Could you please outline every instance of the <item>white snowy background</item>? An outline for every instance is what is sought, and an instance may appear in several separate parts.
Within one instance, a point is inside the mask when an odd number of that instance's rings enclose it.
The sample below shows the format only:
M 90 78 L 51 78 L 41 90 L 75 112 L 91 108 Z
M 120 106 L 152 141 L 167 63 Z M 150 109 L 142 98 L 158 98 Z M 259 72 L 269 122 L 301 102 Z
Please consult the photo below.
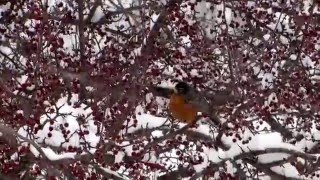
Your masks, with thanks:
M 102 140 L 106 141 L 100 132 L 109 131 L 101 126 L 100 130 L 94 122 L 92 115 L 92 109 L 83 104 L 75 106 L 78 102 L 78 94 L 73 94 L 69 104 L 67 97 L 60 98 L 55 104 L 47 104 L 48 113 L 41 115 L 40 122 L 43 128 L 36 133 L 30 136 L 28 126 L 23 126 L 18 130 L 18 134 L 25 138 L 32 139 L 40 149 L 38 149 L 32 145 L 28 146 L 31 152 L 36 156 L 43 154 L 51 161 L 56 161 L 60 159 L 77 159 L 77 152 L 64 152 L 58 153 L 53 150 L 56 147 L 67 149 L 71 147 L 80 147 L 85 150 L 82 154 L 95 154 L 97 144 Z M 266 164 L 282 160 L 289 157 L 292 153 L 310 159 L 317 160 L 319 154 L 305 154 L 305 148 L 311 149 L 320 139 L 320 134 L 314 123 L 310 132 L 293 132 L 296 134 L 302 133 L 305 138 L 294 145 L 284 141 L 280 133 L 274 132 L 270 132 L 270 126 L 263 121 L 255 121 L 256 125 L 260 126 L 261 133 L 252 133 L 250 129 L 243 128 L 241 134 L 242 139 L 251 139 L 248 143 L 244 144 L 240 141 L 233 142 L 234 136 L 223 136 L 222 141 L 231 148 L 226 151 L 219 149 L 203 147 L 203 152 L 200 153 L 204 159 L 202 163 L 194 166 L 196 173 L 200 173 L 211 164 L 226 163 L 228 173 L 233 174 L 237 171 L 233 166 L 232 161 L 241 162 L 240 155 L 245 153 L 260 152 L 257 156 L 256 163 Z M 215 33 L 210 32 L 211 27 L 214 27 L 216 22 L 210 21 L 217 16 L 218 12 L 223 10 L 225 14 L 226 24 L 222 29 L 227 29 L 229 34 L 236 35 L 242 32 L 238 32 L 228 25 L 233 21 L 237 21 L 242 24 L 241 18 L 234 18 L 231 14 L 231 9 L 222 4 L 216 7 L 214 11 L 209 10 L 212 3 L 202 1 L 195 7 L 198 12 L 197 17 L 205 20 L 201 21 L 203 27 L 206 27 L 205 32 L 208 38 L 215 39 Z M 142 105 L 136 108 L 137 125 L 133 126 L 133 120 L 129 121 L 129 124 L 123 124 L 131 128 L 126 129 L 124 133 L 133 133 L 142 129 L 156 129 L 150 133 L 154 137 L 158 137 L 164 136 L 163 131 L 159 130 L 161 126 L 169 128 L 170 124 L 167 117 L 157 117 L 143 110 Z M 272 87 L 274 81 L 277 77 L 278 69 L 285 65 L 285 61 L 272 64 L 265 64 L 271 67 L 271 71 L 262 70 L 260 65 L 254 63 L 249 65 L 252 69 L 257 77 L 261 80 L 261 88 Z M 144 156 L 143 161 L 153 163 L 165 165 L 166 167 L 173 166 L 172 170 L 175 170 L 181 162 L 178 160 L 177 149 L 173 149 L 162 154 L 149 153 Z M 116 11 L 119 7 L 124 8 L 129 8 L 135 2 L 122 0 L 121 2 L 103 1 L 103 5 L 98 7 L 91 20 L 93 22 L 98 22 L 104 15 L 103 11 Z M 271 170 L 288 178 L 302 179 L 307 177 L 301 176 L 297 169 L 289 163 L 285 163 L 280 166 L 271 167 Z M 74 53 L 77 36 L 76 29 L 74 34 L 64 35 L 60 35 L 64 42 L 64 49 L 70 54 Z M 212 138 L 217 136 L 218 134 L 212 131 L 212 127 L 203 121 L 198 121 L 198 127 L 189 130 L 200 133 Z M 126 155 L 132 155 L 132 150 L 134 145 L 127 141 L 116 144 L 125 149 L 116 155 L 115 163 L 120 163 Z M 307 54 L 299 54 L 302 58 L 301 60 L 304 66 L 309 68 L 310 74 L 315 74 L 315 62 L 311 60 Z M 124 167 L 115 172 L 108 168 L 102 168 L 106 171 L 125 179 L 130 179 Z M 262 39 L 256 38 L 252 39 L 253 44 L 258 45 L 271 40 L 272 34 L 265 34 Z M 117 27 L 129 28 L 128 21 L 120 21 L 117 22 L 108 27 L 117 31 Z M 189 144 L 189 147 L 180 145 L 178 149 L 186 151 L 192 154 L 198 154 L 195 150 L 196 145 Z M 187 46 L 180 48 L 181 53 L 186 53 L 186 48 L 192 46 L 188 34 L 181 39 Z M 288 24 L 289 17 L 282 13 L 274 13 L 275 19 L 281 19 L 282 24 Z M 265 103 L 265 107 L 272 102 L 277 102 L 278 95 L 272 92 Z M 66 3 L 61 0 L 49 0 L 48 13 L 55 10 L 54 7 L 58 2 Z M 10 57 L 13 53 L 11 49 L 4 46 L 0 45 L 0 51 Z M 279 23 L 269 24 L 269 29 L 281 31 L 282 26 Z M 158 19 L 158 14 L 152 14 L 150 21 L 150 30 Z M 168 65 L 163 73 L 165 75 L 170 75 L 174 74 L 174 68 Z M 159 172 L 146 172 L 146 175 L 153 177 L 161 174 L 160 170 Z M 20 76 L 19 83 L 24 84 L 29 77 L 25 76 Z M 280 36 L 281 42 L 285 45 L 290 42 L 286 37 Z M 312 82 L 317 82 L 320 78 L 319 74 L 311 76 Z M 304 13 L 308 13 L 307 9 L 310 5 L 311 1 L 304 1 L 305 9 Z M 0 12 L 6 11 L 10 3 L 0 6 Z M 157 103 L 165 107 L 167 101 L 158 98 Z M 198 70 L 194 69 L 190 71 L 192 76 L 199 76 Z M 293 62 L 297 59 L 297 54 L 288 55 Z M 80 116 L 84 118 L 85 123 L 79 123 L 76 118 Z M 98 42 L 103 45 L 104 37 L 98 36 Z M 220 55 L 222 50 L 216 47 L 215 51 L 216 55 Z M 255 1 L 247 1 L 248 6 L 255 6 Z M 314 47 L 318 50 L 320 49 L 320 42 L 319 39 Z M 139 55 L 141 48 L 139 46 L 133 54 Z M 183 73 L 176 78 L 181 79 L 188 74 Z M 176 123 L 177 127 L 181 128 L 186 124 L 180 123 Z M 151 99 L 153 95 L 147 94 L 146 101 Z M 164 85 L 172 86 L 173 84 L 169 82 L 163 82 Z M 196 22 L 190 18 L 187 23 L 191 24 Z M 248 121 L 258 118 L 253 116 L 246 119 Z M 30 20 L 25 23 L 33 24 L 35 20 Z M 166 146 L 165 140 L 158 146 Z M 23 142 L 21 146 L 27 146 L 29 142 Z M 277 49 L 271 49 L 271 52 L 277 53 Z M 14 159 L 18 157 L 15 153 L 11 158 Z M 260 176 L 261 179 L 268 179 L 269 177 Z M 99 43 L 94 47 L 98 51 Z M 134 17 L 129 22 L 134 24 Z M 244 54 L 253 53 L 245 50 Z M 164 66 L 159 61 L 157 66 Z M 245 81 L 247 76 L 240 77 Z M 169 157 L 170 161 L 162 161 Z M 31 25 L 29 31 L 34 31 Z M 290 28 L 284 28 L 290 33 Z M 220 56 L 222 62 L 225 56 Z M 24 114 L 22 110 L 16 113 Z M 32 85 L 27 88 L 34 89 Z M 306 91 L 302 87 L 300 91 Z M 182 135 L 182 141 L 186 136 Z M 145 144 L 151 143 L 145 140 Z M 191 8 L 186 5 L 185 9 Z M 109 113 L 107 108 L 105 114 Z M 165 4 L 167 1 L 160 1 Z M 20 63 L 24 63 L 23 58 Z M 84 135 L 79 135 L 80 131 Z M 43 147 L 44 143 L 47 147 Z

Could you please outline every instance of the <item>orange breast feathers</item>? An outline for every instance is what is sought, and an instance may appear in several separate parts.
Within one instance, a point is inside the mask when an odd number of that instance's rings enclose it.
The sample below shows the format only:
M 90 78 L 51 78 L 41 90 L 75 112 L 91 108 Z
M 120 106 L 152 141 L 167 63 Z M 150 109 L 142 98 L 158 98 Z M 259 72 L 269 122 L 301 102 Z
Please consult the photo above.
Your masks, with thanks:
M 196 119 L 197 113 L 197 109 L 192 104 L 188 104 L 182 96 L 175 94 L 173 94 L 170 99 L 169 106 L 169 110 L 174 118 L 178 120 L 186 123 L 190 123 L 194 121 Z

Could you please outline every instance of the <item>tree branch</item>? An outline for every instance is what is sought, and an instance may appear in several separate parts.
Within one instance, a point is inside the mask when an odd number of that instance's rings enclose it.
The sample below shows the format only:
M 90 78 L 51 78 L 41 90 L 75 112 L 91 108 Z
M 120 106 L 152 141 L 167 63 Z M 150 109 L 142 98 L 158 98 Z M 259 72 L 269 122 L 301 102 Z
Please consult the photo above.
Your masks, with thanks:
M 250 161 L 250 158 L 252 158 L 252 156 L 256 156 L 265 154 L 274 153 L 284 153 L 296 156 L 296 157 L 300 157 L 307 160 L 314 161 L 318 159 L 317 155 L 313 155 L 298 151 L 292 149 L 280 148 L 267 148 L 263 150 L 254 150 L 246 152 L 243 152 L 232 157 L 225 158 L 220 160 L 219 162 L 211 163 L 208 167 L 201 171 L 195 174 L 191 179 L 191 180 L 195 180 L 200 177 L 208 171 L 211 170 L 218 170 L 220 166 L 221 167 L 228 161 L 236 161 L 241 159 L 245 159 Z M 261 169 L 261 168 L 265 171 L 269 173 L 272 173 L 272 176 L 283 177 L 282 175 L 277 174 L 271 170 L 264 167 L 259 163 L 260 164 L 255 164 L 257 162 L 251 161 L 251 163 L 256 165 L 259 166 L 256 168 Z

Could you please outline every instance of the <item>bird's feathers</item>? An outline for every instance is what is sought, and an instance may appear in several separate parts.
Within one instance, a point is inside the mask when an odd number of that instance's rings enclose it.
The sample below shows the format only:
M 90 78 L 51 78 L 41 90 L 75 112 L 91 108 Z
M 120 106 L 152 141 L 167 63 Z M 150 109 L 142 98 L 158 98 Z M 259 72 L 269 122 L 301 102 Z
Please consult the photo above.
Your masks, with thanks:
M 170 88 L 166 87 L 154 86 L 151 87 L 151 91 L 155 96 L 159 96 L 162 97 L 167 98 L 169 99 L 174 92 L 174 90 Z

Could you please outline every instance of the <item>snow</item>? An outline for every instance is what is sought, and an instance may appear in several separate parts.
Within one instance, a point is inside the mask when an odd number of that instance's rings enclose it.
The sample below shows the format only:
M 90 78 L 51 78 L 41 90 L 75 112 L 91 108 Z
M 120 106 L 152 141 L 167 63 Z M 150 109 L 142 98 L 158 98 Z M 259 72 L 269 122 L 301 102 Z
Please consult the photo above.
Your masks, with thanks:
M 313 3 L 314 2 L 310 0 L 307 0 L 303 1 L 303 8 L 302 12 L 306 15 L 309 16 L 310 15 L 309 10 L 311 6 Z M 317 12 L 316 11 L 316 8 L 314 8 L 313 13 Z
M 71 105 L 67 104 L 67 97 L 60 98 L 53 106 L 48 102 L 43 103 L 56 111 L 54 112 L 41 115 L 40 121 L 43 127 L 35 136 L 35 143 L 40 146 L 44 142 L 49 146 L 68 148 L 69 146 L 76 147 L 81 147 L 83 141 L 90 143 L 90 146 L 95 147 L 101 138 L 97 133 L 98 129 L 91 116 L 92 110 L 83 104 L 78 107 L 72 107 L 78 100 L 78 95 L 73 94 L 71 100 Z M 211 163 L 215 163 L 226 162 L 226 166 L 227 172 L 232 173 L 236 172 L 231 161 L 244 152 L 250 153 L 250 151 L 263 150 L 273 148 L 281 148 L 295 151 L 302 152 L 304 148 L 311 148 L 317 143 L 305 138 L 293 145 L 283 142 L 283 138 L 279 133 L 271 132 L 267 132 L 264 134 L 253 134 L 249 129 L 245 129 L 241 134 L 243 139 L 253 138 L 248 144 L 242 144 L 239 140 L 235 143 L 231 140 L 235 137 L 222 136 L 222 141 L 232 147 L 227 151 L 204 147 L 204 152 L 200 154 L 204 156 L 204 162 L 194 166 L 196 172 L 200 172 Z M 152 137 L 158 138 L 166 134 L 159 128 L 165 126 L 169 129 L 172 126 L 166 117 L 156 117 L 150 114 L 144 113 L 144 108 L 139 105 L 136 109 L 138 123 L 136 127 L 131 126 L 127 131 L 130 134 L 142 129 L 154 129 L 151 133 Z M 158 163 L 166 156 L 170 157 L 171 163 L 166 164 L 166 166 L 179 163 L 176 156 L 177 149 L 172 149 L 171 151 L 161 154 L 157 157 L 156 153 L 152 151 L 144 156 L 142 161 Z M 195 6 L 199 13 L 195 16 L 204 18 L 214 24 L 213 19 L 218 15 L 216 11 L 208 11 L 209 3 L 202 1 Z M 263 71 L 256 65 L 252 66 L 255 75 L 262 78 L 261 85 L 264 87 L 270 87 L 275 77 L 272 73 Z M 58 154 L 48 147 L 41 147 L 41 149 L 49 160 L 54 161 L 61 159 L 69 158 L 73 159 L 76 153 L 69 153 L 65 152 Z M 280 153 L 268 153 L 257 156 L 258 162 L 263 164 L 270 163 L 289 157 L 287 153 Z M 273 171 L 288 177 L 299 177 L 299 174 L 295 168 L 289 164 L 285 164 L 281 167 L 279 166 L 271 168 Z M 115 162 L 118 163 L 122 162 L 124 155 L 132 155 L 132 145 L 129 141 L 125 141 L 118 144 L 123 147 L 124 151 L 119 151 L 115 156 Z M 213 134 L 212 130 L 208 124 L 200 123 L 207 121 L 204 119 L 199 121 L 198 127 L 189 129 L 190 131 L 194 131 L 210 137 L 214 137 L 218 134 Z M 70 35 L 61 35 L 64 41 L 64 47 L 69 53 L 73 53 L 76 35 L 72 34 Z M 178 49 L 182 54 L 186 56 L 186 48 L 191 47 L 192 43 L 189 36 L 181 36 L 181 41 L 186 47 Z M 134 2 L 130 1 L 120 1 L 116 5 L 112 4 L 107 4 L 109 10 L 115 10 L 121 6 L 124 8 L 129 7 Z M 225 9 L 226 18 L 227 24 L 221 25 L 226 29 L 233 19 L 231 10 L 220 5 L 217 9 Z M 100 5 L 95 12 L 91 20 L 93 22 L 97 22 L 104 16 L 103 11 Z M 320 139 L 320 133 L 314 126 L 310 133 L 303 134 L 310 139 L 312 135 L 316 141 Z M 70 131 L 67 143 L 59 127 L 66 123 L 70 124 L 66 129 Z M 276 93 L 271 93 L 267 98 L 265 106 L 278 101 Z M 162 74 L 172 75 L 176 71 L 176 67 L 170 66 L 166 66 Z M 314 62 L 312 62 L 309 56 L 301 60 L 305 67 L 314 67 Z M 29 138 L 28 128 L 25 126 L 19 129 L 18 133 L 23 136 Z M 160 15 L 152 13 L 150 21 L 150 28 L 152 28 Z M 156 97 L 156 103 L 164 108 L 167 104 L 167 100 L 162 98 Z M 259 130 L 266 128 L 270 129 L 267 123 L 259 124 L 259 120 L 252 123 L 260 126 Z M 12 54 L 11 49 L 0 45 L 0 50 L 6 54 Z M 85 125 L 78 124 L 77 116 L 85 116 Z M 37 158 L 40 154 L 36 148 L 30 145 L 30 150 Z M 193 69 L 189 72 L 192 77 L 200 76 L 198 70 Z M 134 50 L 131 54 L 133 56 L 139 56 L 141 52 L 141 47 Z M 82 137 L 77 133 L 81 130 L 87 130 L 91 133 Z M 21 84 L 27 82 L 28 76 L 23 76 L 17 80 Z M 174 87 L 173 83 L 164 81 L 160 83 L 165 87 Z M 290 41 L 285 37 L 280 35 L 280 39 L 283 44 L 287 45 Z M 150 93 L 146 97 L 146 102 L 150 103 L 154 98 Z M 120 177 L 118 173 L 104 167 L 105 171 Z M 247 7 L 256 6 L 255 1 L 247 1 Z M 269 34 L 265 34 L 262 39 L 269 42 L 271 35 Z M 254 38 L 253 41 L 254 45 L 260 45 L 261 39 Z M 194 146 L 188 148 L 182 144 L 178 149 L 191 150 Z M 218 48 L 213 50 L 216 55 L 221 55 L 222 51 Z M 288 57 L 292 60 L 297 60 L 297 55 L 292 54 Z M 282 30 L 279 25 L 273 24 L 271 27 L 278 30 Z M 276 13 L 276 17 L 287 22 L 287 19 Z M 48 137 L 49 127 L 53 127 L 51 133 L 53 137 Z M 10 3 L 0 6 L 0 11 L 4 11 L 5 7 Z M 307 8 L 310 2 L 304 2 L 304 7 Z M 51 6 L 56 2 L 52 0 L 48 2 Z M 178 123 L 179 129 L 186 124 Z M 50 124 L 49 119 L 54 119 L 54 124 Z M 58 112 L 66 115 L 57 117 Z M 319 42 L 314 48 L 320 49 Z M 243 81 L 247 81 L 247 77 L 242 76 Z M 29 91 L 33 89 L 34 85 L 28 87 Z M 27 20 L 29 27 L 33 22 Z M 247 121 L 257 118 L 251 116 Z M 23 114 L 22 109 L 17 112 Z M 276 53 L 274 48 L 270 51 Z M 182 139 L 187 139 L 183 134 Z M 159 143 L 159 145 L 165 145 L 165 143 Z M 93 154 L 96 148 L 92 148 Z M 189 25 L 194 22 L 188 21 Z M 130 120 L 129 125 L 134 123 Z M 277 65 L 282 66 L 284 62 Z M 113 24 L 114 27 L 120 24 Z M 185 71 L 182 76 L 186 76 Z M 34 31 L 31 27 L 29 30 Z M 165 67 L 162 63 L 161 67 Z M 89 89 L 93 87 L 85 87 Z M 123 62 L 126 59 L 122 58 Z M 57 110 L 55 106 L 59 107 Z
M 215 48 L 214 50 L 214 54 L 219 55 L 221 55 L 222 52 L 220 48 Z
M 256 6 L 256 2 L 254 1 L 247 1 L 247 7 L 252 8 Z
M 257 38 L 253 38 L 253 44 L 254 46 L 258 46 L 261 42 L 261 40 Z
M 265 101 L 265 106 L 267 106 L 272 102 L 273 102 L 277 103 L 278 101 L 276 93 L 272 92 L 274 93 L 271 93 L 268 97 L 267 101 Z
M 151 15 L 150 24 L 150 31 L 152 29 L 154 25 L 157 21 L 159 16 L 161 15 L 159 14 L 155 14 L 155 13 Z
M 153 136 L 151 137 L 158 138 L 164 135 L 162 131 L 158 130 L 156 130 L 151 133 L 152 135 Z
M 0 50 L 3 54 L 8 55 L 12 54 L 12 50 L 9 48 L 5 46 L 0 46 Z
M 128 132 L 133 132 L 135 130 L 142 128 L 153 128 L 158 127 L 162 125 L 166 122 L 167 119 L 168 118 L 156 117 L 155 116 L 148 114 L 140 114 L 142 115 L 137 115 L 138 124 L 137 127 L 139 128 L 135 128 L 133 127 L 128 129 Z M 164 125 L 169 125 L 169 122 L 167 122 L 168 123 Z
M 0 18 L 2 18 L 2 14 L 4 13 L 1 13 L 7 11 L 10 7 L 11 3 L 9 2 L 5 3 L 7 4 L 1 4 L 0 7 Z
M 120 154 L 116 157 L 119 158 L 115 161 L 120 162 L 121 162 L 123 158 L 127 153 L 128 156 L 132 156 L 131 155 L 133 151 L 132 148 L 133 145 L 128 142 L 130 141 L 124 141 L 120 144 L 119 145 L 125 150 L 122 152 L 119 153 L 121 154 L 117 153 Z
M 190 72 L 191 77 L 201 77 L 203 76 L 199 74 L 197 69 L 192 69 Z
M 131 127 L 126 130 L 128 133 L 132 133 L 138 130 L 143 129 L 156 129 L 151 133 L 153 134 L 157 137 L 159 137 L 163 135 L 163 133 L 155 128 L 159 127 L 164 126 L 170 127 L 170 123 L 167 118 L 160 117 L 156 117 L 152 115 L 143 113 L 142 115 L 137 114 L 136 117 L 138 121 L 137 126 L 135 127 Z M 189 130 L 191 130 L 208 136 L 212 135 L 210 127 L 208 124 L 209 123 L 204 124 L 200 122 L 205 121 L 207 120 L 201 120 L 200 118 L 197 128 L 193 128 Z M 177 123 L 178 127 L 181 128 L 187 124 L 184 123 Z M 132 120 L 128 125 L 129 126 L 133 124 Z
M 254 72 L 254 75 L 258 76 L 260 71 L 260 68 L 257 66 L 256 66 L 252 67 L 252 68 Z
M 41 148 L 44 153 L 49 160 L 54 161 L 60 160 L 63 159 L 74 159 L 76 154 L 77 153 L 68 153 L 58 154 L 54 152 L 51 148 Z M 37 157 L 41 154 L 31 145 L 30 149 L 33 154 Z
M 293 54 L 291 54 L 289 58 L 292 60 L 296 60 L 297 59 L 297 55 Z
M 209 125 L 208 123 L 204 124 L 201 123 L 200 125 L 199 123 L 197 128 L 193 128 L 190 130 L 197 132 L 208 136 L 212 136 L 211 130 Z M 198 120 L 201 122 L 202 121 L 207 121 L 203 119 Z
M 128 180 L 130 179 L 123 176 L 121 176 L 116 172 L 108 168 L 100 168 L 102 169 L 109 174 L 111 174 L 121 179 Z
M 225 19 L 228 25 L 229 23 L 230 25 L 232 18 L 232 10 L 230 8 L 226 7 L 225 8 Z
M 258 157 L 258 160 L 259 162 L 264 164 L 269 163 L 271 163 L 277 161 L 282 160 L 289 157 L 289 155 L 284 153 L 270 153 L 268 154 L 259 155 Z
M 119 151 L 115 156 L 115 163 L 119 163 L 122 162 L 124 157 L 125 157 L 125 153 L 121 151 Z
M 204 158 L 204 162 L 203 163 L 194 165 L 194 168 L 196 172 L 200 172 L 207 167 L 209 162 L 207 158 Z
M 255 136 L 254 136 L 248 145 L 248 150 L 252 149 L 251 150 L 259 149 L 259 150 L 267 148 L 276 147 L 285 146 L 283 142 L 282 141 L 282 137 L 280 133 L 276 133 L 276 132 L 274 133 L 263 134 L 259 134 Z M 293 145 L 292 147 L 294 147 Z
M 306 57 L 302 59 L 302 62 L 305 67 L 308 67 L 313 68 L 315 64 L 315 61 L 312 61 L 310 57 L 308 56 L 304 56 Z
M 261 84 L 264 89 L 271 88 L 273 87 L 272 84 L 274 77 L 272 73 L 265 73 L 263 76 L 261 83 Z
M 83 138 L 94 147 L 99 142 L 100 137 L 96 135 L 97 129 L 89 115 L 91 111 L 90 108 L 84 111 L 84 104 L 77 108 L 71 106 L 78 101 L 78 96 L 74 94 L 71 99 L 71 105 L 67 105 L 67 97 L 61 98 L 56 102 L 55 106 L 59 107 L 59 113 L 70 113 L 73 115 L 67 115 L 63 118 L 56 118 L 54 124 L 50 125 L 47 119 L 54 118 L 57 112 L 49 113 L 41 117 L 41 123 L 44 124 L 43 129 L 38 131 L 35 142 L 41 144 L 44 140 L 46 144 L 53 146 L 61 146 L 67 148 L 68 146 L 81 147 L 80 141 L 83 141 L 76 132 L 80 129 L 87 129 L 90 133 Z M 232 142 L 233 137 L 222 136 L 222 141 L 232 147 L 226 151 L 219 148 L 218 150 L 211 148 L 203 147 L 204 152 L 199 154 L 205 159 L 202 163 L 194 166 L 196 172 L 200 172 L 204 169 L 211 163 L 217 164 L 222 162 L 226 163 L 227 171 L 232 174 L 236 171 L 231 162 L 241 154 L 245 152 L 258 151 L 275 148 L 291 150 L 298 152 L 302 152 L 306 144 L 311 147 L 310 141 L 302 140 L 300 144 L 294 145 L 284 143 L 280 134 L 275 132 L 260 134 L 252 134 L 250 130 L 244 129 L 240 136 L 244 139 L 253 138 L 248 144 L 242 144 L 240 140 L 235 143 Z M 145 129 L 155 129 L 151 133 L 153 137 L 160 137 L 165 134 L 158 127 L 165 126 L 170 127 L 170 122 L 164 117 L 158 117 L 148 114 L 143 113 L 135 115 L 138 121 L 137 127 L 130 127 L 127 132 L 132 133 L 138 130 Z M 160 163 L 164 163 L 166 167 L 172 166 L 177 168 L 179 161 L 176 154 L 177 149 L 189 151 L 192 155 L 195 150 L 195 144 L 190 144 L 189 147 L 182 145 L 175 149 L 169 151 L 158 155 L 153 151 L 144 155 L 142 162 Z M 284 152 L 267 152 L 257 156 L 258 162 L 263 164 L 278 161 L 290 156 Z M 44 148 L 40 147 L 49 160 L 55 161 L 60 159 L 64 159 L 68 158 L 73 159 L 75 154 L 66 152 L 58 154 L 48 147 Z M 115 156 L 115 163 L 121 163 L 125 155 L 129 156 L 133 153 L 132 146 L 129 141 L 124 141 L 119 144 L 125 151 L 119 151 Z M 272 170 L 278 173 L 291 177 L 299 177 L 296 169 L 288 164 L 283 167 L 273 167 Z M 189 130 L 203 134 L 210 137 L 217 136 L 212 131 L 208 124 L 201 123 L 206 119 L 199 120 L 198 128 L 190 128 Z M 69 123 L 70 134 L 68 136 L 70 142 L 65 142 L 65 139 L 59 129 L 60 124 L 64 124 L 65 122 Z M 75 117 L 80 115 L 84 115 L 88 118 L 86 123 L 87 127 L 80 126 Z M 23 127 L 18 132 L 21 136 L 28 137 L 27 128 Z M 54 127 L 52 139 L 47 137 L 48 129 L 50 126 Z M 31 145 L 30 150 L 36 157 L 40 154 L 36 148 Z M 316 140 L 320 139 L 318 131 L 314 128 L 312 132 Z M 275 93 L 271 93 L 268 99 L 269 102 L 274 101 Z M 163 81 L 162 86 L 172 86 L 172 83 Z M 179 129 L 187 124 L 182 123 L 177 123 Z M 105 172 L 119 174 L 106 168 Z M 170 163 L 162 160 L 170 158 Z M 142 143 L 146 144 L 149 142 L 145 141 Z M 160 146 L 166 143 L 159 143 Z M 185 135 L 181 137 L 185 140 Z M 94 153 L 94 149 L 90 153 Z M 144 108 L 140 107 L 141 111 Z
M 143 161 L 145 162 L 156 163 L 158 159 L 156 156 L 156 152 L 154 151 L 150 151 L 150 152 L 145 154 L 142 160 Z
M 186 45 L 184 46 L 191 47 L 191 43 L 190 36 L 188 35 L 184 36 L 182 36 L 180 37 L 182 41 L 183 45 L 184 44 Z
M 63 0 L 42 0 L 42 4 L 46 4 L 50 7 L 48 8 L 52 8 L 52 5 L 53 7 L 56 3 L 60 2 L 63 2 Z
M 163 72 L 164 75 L 172 75 L 174 72 L 173 66 L 168 65 L 168 67 L 167 65 Z
M 265 34 L 264 36 L 263 34 L 263 39 L 266 41 L 268 41 L 270 38 L 271 37 L 270 34 Z
M 289 43 L 289 39 L 281 35 L 280 38 L 280 42 L 285 45 L 288 45 Z
M 317 142 L 320 140 L 320 131 L 318 130 L 317 129 L 315 124 L 313 124 L 312 128 L 310 133 L 306 133 L 304 134 L 305 138 L 304 138 L 300 141 L 295 144 L 295 146 L 299 148 L 300 149 L 306 149 L 304 148 L 310 149 L 314 147 L 314 146 L 318 144 Z M 311 140 L 314 139 L 315 141 Z
M 48 109 L 54 108 L 55 112 L 45 114 L 40 117 L 40 122 L 43 126 L 42 129 L 39 129 L 34 138 L 37 143 L 41 143 L 45 142 L 46 144 L 54 147 L 58 147 L 62 146 L 63 148 L 74 147 L 79 147 L 84 145 L 80 144 L 84 142 L 89 143 L 91 148 L 87 149 L 93 154 L 96 146 L 100 140 L 100 136 L 97 135 L 97 128 L 94 124 L 91 114 L 92 110 L 88 108 L 83 104 L 78 107 L 72 107 L 73 104 L 77 103 L 78 99 L 78 95 L 73 94 L 70 100 L 72 105 L 68 105 L 67 101 L 67 97 L 60 98 L 53 107 L 46 108 Z M 18 134 L 23 136 L 29 138 L 28 133 L 29 129 L 27 126 L 23 126 L 18 130 Z M 77 132 L 83 131 L 88 129 L 89 134 L 84 135 L 82 139 Z M 85 123 L 80 125 L 76 118 L 83 115 Z M 60 127 L 64 126 L 66 131 L 70 131 L 65 138 Z M 30 147 L 30 148 L 36 155 L 37 153 L 34 148 Z M 53 135 L 49 138 L 48 136 L 49 131 Z M 51 126 L 54 130 L 48 130 Z M 52 125 L 50 122 L 50 120 L 54 122 Z M 61 115 L 57 116 L 57 114 L 58 113 Z M 59 108 L 55 109 L 54 107 Z M 67 127 L 65 126 L 67 123 Z
M 98 6 L 92 18 L 91 17 L 91 22 L 96 23 L 94 22 L 98 22 L 103 16 L 104 18 L 104 14 L 102 9 L 101 6 Z
M 77 38 L 75 34 L 62 35 L 62 33 L 60 36 L 63 40 L 64 42 L 63 47 L 68 53 L 73 54 L 74 52 L 74 47 L 75 49 L 74 45 L 76 44 L 77 40 L 76 40 Z M 66 66 L 62 63 L 64 62 L 62 60 L 60 66 L 61 64 L 64 68 Z
M 300 174 L 295 167 L 288 163 L 285 163 L 287 164 L 283 164 L 280 168 L 279 166 L 275 167 L 271 167 L 271 170 L 288 178 L 299 178 L 300 176 Z
M 230 137 L 223 136 L 222 141 L 232 146 L 227 152 L 221 149 L 216 150 L 211 148 L 203 147 L 204 152 L 200 154 L 204 159 L 203 163 L 194 166 L 196 172 L 201 172 L 205 168 L 211 163 L 217 164 L 221 162 L 225 162 L 230 165 L 228 165 L 228 172 L 234 174 L 235 170 L 230 161 L 245 152 L 249 153 L 252 151 L 263 151 L 267 149 L 286 149 L 292 151 L 299 152 L 303 152 L 302 146 L 297 146 L 283 142 L 281 134 L 274 132 L 254 135 L 247 129 L 241 135 L 243 139 L 247 139 L 250 137 L 253 139 L 247 144 L 242 144 L 241 142 L 233 143 Z M 131 128 L 129 132 L 133 132 L 141 128 L 156 128 L 162 125 L 166 122 L 166 118 L 155 117 L 151 115 L 147 114 L 137 115 L 138 122 L 138 126 L 135 128 Z M 258 162 L 263 164 L 278 161 L 283 159 L 289 157 L 288 153 L 284 152 L 269 152 L 267 151 L 261 155 L 257 156 Z M 171 163 L 165 163 L 168 167 L 171 165 L 175 166 L 179 161 L 177 161 L 176 149 L 172 149 L 171 151 L 163 154 L 160 154 L 159 158 L 160 162 L 163 157 L 169 157 Z M 298 177 L 297 171 L 291 166 L 290 168 L 274 167 L 272 170 L 278 173 L 286 175 L 291 174 L 287 177 Z M 213 135 L 208 125 L 199 123 L 197 128 L 189 129 L 209 136 Z M 132 151 L 132 145 L 129 144 L 129 141 L 121 144 L 125 149 L 125 154 L 131 155 Z M 146 154 L 143 160 L 145 161 L 158 162 L 154 154 Z M 154 135 L 158 137 L 162 136 L 164 134 L 159 130 L 155 129 L 153 136 Z M 122 160 L 124 153 L 118 153 L 116 157 L 118 163 Z M 182 145 L 177 149 L 186 150 L 186 146 Z M 185 125 L 181 123 L 177 125 L 181 128 Z M 189 148 L 190 151 L 195 145 L 190 145 Z M 274 95 L 271 93 L 270 97 Z
M 232 175 L 235 175 L 233 174 L 237 171 L 236 170 L 234 167 L 232 162 L 228 161 L 226 161 L 226 171 Z
M 224 151 L 220 149 L 217 151 L 214 149 L 204 147 L 204 153 L 206 156 L 203 164 L 195 166 L 197 173 L 207 166 L 210 162 L 216 164 L 221 162 L 230 160 L 245 152 L 249 152 L 258 150 L 262 150 L 276 148 L 280 148 L 287 149 L 295 151 L 302 152 L 302 150 L 298 148 L 293 145 L 286 143 L 282 142 L 282 136 L 278 133 L 268 133 L 264 134 L 260 134 L 252 137 L 252 139 L 248 144 L 244 145 L 241 143 L 236 143 L 231 146 L 230 150 Z M 263 163 L 269 163 L 280 160 L 289 156 L 288 154 L 284 153 L 267 153 L 258 156 L 258 162 Z M 289 168 L 285 170 L 279 167 L 273 169 L 276 171 L 282 171 L 279 173 L 284 174 L 292 172 L 294 173 L 288 177 L 298 177 L 293 168 Z M 230 165 L 230 171 L 233 172 L 233 170 Z
M 314 45 L 316 50 L 320 50 L 320 40 L 317 40 L 315 44 Z
M 22 75 L 21 77 L 17 78 L 17 81 L 21 84 L 23 84 L 27 81 L 28 77 L 27 75 Z
M 193 11 L 191 9 L 190 5 L 187 3 L 183 3 L 183 1 L 180 7 L 182 12 L 183 11 L 185 14 L 184 19 L 187 21 L 190 26 L 194 24 L 195 22 L 196 24 L 196 20 L 193 17 Z
M 195 7 L 195 11 L 198 13 L 196 15 L 199 17 L 204 17 L 206 14 L 208 17 L 209 13 L 208 15 L 209 12 L 211 16 L 212 12 L 210 11 L 208 11 L 208 5 L 210 4 L 204 1 L 201 1 L 197 3 Z
M 151 102 L 153 97 L 152 93 L 148 93 L 146 96 L 146 103 L 150 103 Z

